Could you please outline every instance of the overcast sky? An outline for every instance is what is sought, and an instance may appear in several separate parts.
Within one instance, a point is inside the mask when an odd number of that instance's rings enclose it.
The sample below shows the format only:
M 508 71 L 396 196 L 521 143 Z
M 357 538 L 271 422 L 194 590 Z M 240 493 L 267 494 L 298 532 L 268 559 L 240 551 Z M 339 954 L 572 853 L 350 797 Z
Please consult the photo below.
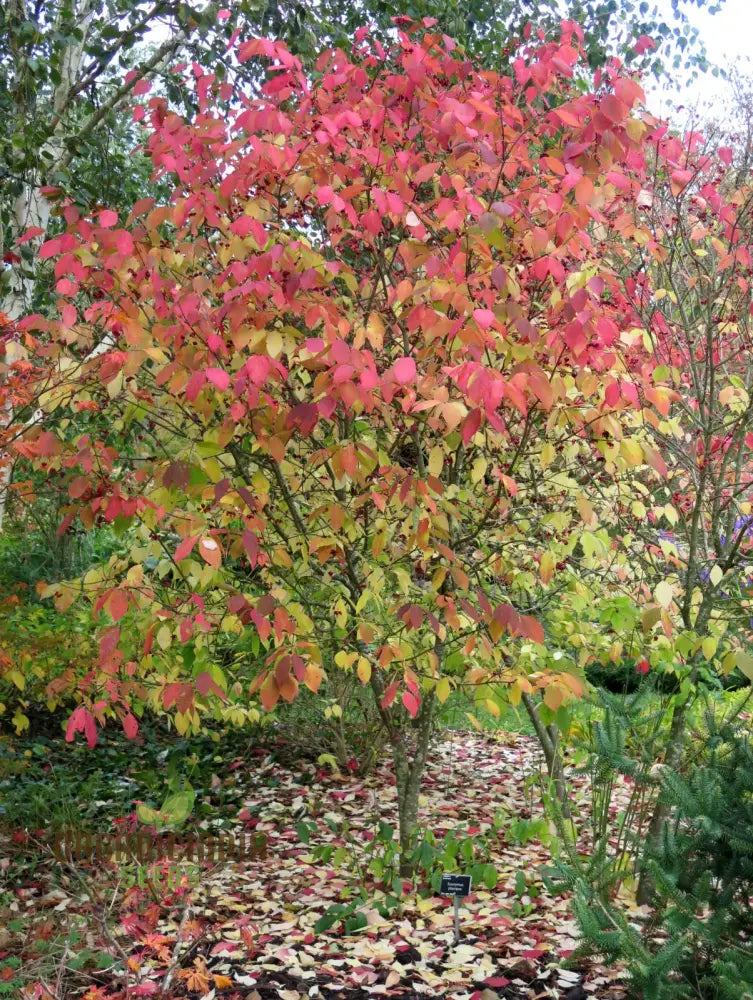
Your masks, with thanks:
M 694 26 L 698 27 L 706 48 L 710 62 L 723 66 L 729 66 L 735 59 L 753 56 L 753 0 L 727 0 L 722 9 L 716 16 L 688 5 L 687 14 Z M 676 104 L 690 105 L 699 100 L 717 103 L 725 99 L 727 88 L 724 82 L 708 73 L 686 87 L 665 83 L 661 86 L 647 83 L 648 102 L 652 111 L 668 114 Z M 659 0 L 660 5 L 665 7 L 668 15 L 666 20 L 671 21 L 670 0 Z

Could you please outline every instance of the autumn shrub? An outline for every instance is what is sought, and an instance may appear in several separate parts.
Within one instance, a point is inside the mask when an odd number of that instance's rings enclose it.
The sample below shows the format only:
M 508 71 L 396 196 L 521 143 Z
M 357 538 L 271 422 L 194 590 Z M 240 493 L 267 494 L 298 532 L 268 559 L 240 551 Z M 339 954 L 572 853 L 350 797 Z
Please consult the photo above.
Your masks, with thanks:
M 22 584 L 0 598 L 0 727 L 5 728 L 10 723 L 18 734 L 28 728 L 35 714 L 47 715 L 61 706 L 75 705 L 77 681 L 88 664 L 91 669 L 96 661 L 96 643 L 93 636 L 91 617 L 83 607 L 76 616 L 66 616 L 36 601 Z
M 318 697 L 304 690 L 292 704 L 276 706 L 274 734 L 287 742 L 294 754 L 315 759 L 323 754 L 332 755 L 342 770 L 364 775 L 369 773 L 381 758 L 386 736 L 382 722 L 372 697 L 354 674 L 333 670 L 328 679 L 325 694 Z

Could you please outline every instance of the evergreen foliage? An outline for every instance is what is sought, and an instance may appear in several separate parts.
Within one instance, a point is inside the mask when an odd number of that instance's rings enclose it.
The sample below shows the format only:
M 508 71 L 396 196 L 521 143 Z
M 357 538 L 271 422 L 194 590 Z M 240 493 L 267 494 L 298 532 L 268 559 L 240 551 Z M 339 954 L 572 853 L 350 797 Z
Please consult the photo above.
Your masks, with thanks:
M 665 768 L 661 776 L 661 795 L 672 808 L 672 822 L 665 826 L 659 848 L 646 859 L 655 889 L 655 912 L 645 927 L 630 919 L 613 905 L 603 885 L 586 880 L 571 866 L 561 866 L 563 880 L 575 890 L 574 907 L 583 937 L 582 951 L 627 962 L 632 996 L 650 1000 L 744 1000 L 753 996 L 753 749 L 747 725 L 717 724 L 712 715 L 707 721 L 709 735 L 706 759 L 686 776 Z

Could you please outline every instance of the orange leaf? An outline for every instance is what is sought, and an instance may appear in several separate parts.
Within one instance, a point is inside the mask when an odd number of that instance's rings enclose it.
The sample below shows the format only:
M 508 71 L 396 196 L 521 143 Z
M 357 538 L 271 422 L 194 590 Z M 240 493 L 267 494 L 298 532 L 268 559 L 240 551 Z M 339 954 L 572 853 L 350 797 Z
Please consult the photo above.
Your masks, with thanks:
M 216 569 L 219 569 L 221 565 L 221 550 L 219 544 L 212 538 L 202 538 L 199 543 L 199 552 L 203 559 L 210 565 Z

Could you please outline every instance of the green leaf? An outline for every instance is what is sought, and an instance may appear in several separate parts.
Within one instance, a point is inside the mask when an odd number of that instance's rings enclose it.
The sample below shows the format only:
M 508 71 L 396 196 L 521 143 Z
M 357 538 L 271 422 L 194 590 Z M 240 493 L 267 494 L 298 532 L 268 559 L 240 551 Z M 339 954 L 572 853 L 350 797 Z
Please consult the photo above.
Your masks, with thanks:
M 485 864 L 483 871 L 483 880 L 484 884 L 489 890 L 493 890 L 496 886 L 498 881 L 498 874 L 494 865 L 490 864 Z
M 191 813 L 195 802 L 195 791 L 191 788 L 186 788 L 168 796 L 163 803 L 160 813 L 163 814 L 163 821 L 166 825 L 177 826 L 181 825 L 188 817 Z

